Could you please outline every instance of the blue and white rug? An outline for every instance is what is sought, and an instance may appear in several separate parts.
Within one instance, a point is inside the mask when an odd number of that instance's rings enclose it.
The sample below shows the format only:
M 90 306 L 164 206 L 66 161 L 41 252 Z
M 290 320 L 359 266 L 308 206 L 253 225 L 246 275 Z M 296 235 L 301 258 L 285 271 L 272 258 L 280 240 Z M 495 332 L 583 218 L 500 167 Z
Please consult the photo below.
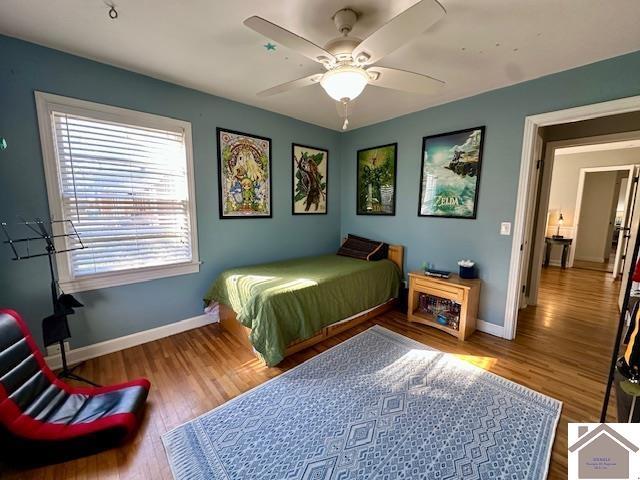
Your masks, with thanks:
M 318 480 L 341 479 L 542 479 L 546 477 L 553 441 L 562 403 L 381 327 L 375 326 L 273 379 L 164 435 L 163 440 L 175 479 L 311 479 Z

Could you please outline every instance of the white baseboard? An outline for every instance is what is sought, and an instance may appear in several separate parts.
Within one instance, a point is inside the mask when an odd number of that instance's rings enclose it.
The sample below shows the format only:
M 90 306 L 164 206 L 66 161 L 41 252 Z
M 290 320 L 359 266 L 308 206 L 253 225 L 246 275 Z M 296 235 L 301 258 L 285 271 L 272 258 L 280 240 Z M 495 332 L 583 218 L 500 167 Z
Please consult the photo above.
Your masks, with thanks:
M 71 350 L 67 352 L 67 360 L 70 365 L 97 357 L 156 340 L 189 330 L 207 325 L 216 322 L 215 317 L 205 314 L 159 327 L 139 332 Z M 60 368 L 62 365 L 60 354 L 44 357 L 50 368 L 55 369 Z
M 575 260 L 591 262 L 598 263 L 604 263 L 605 261 L 603 257 L 586 257 L 582 256 L 582 257 L 575 256 L 574 259 Z
M 476 322 L 476 330 L 493 335 L 501 338 L 505 338 L 504 333 L 504 327 L 502 326 L 487 322 L 483 320 L 477 319 Z
M 561 260 L 558 260 L 550 259 L 549 264 L 549 266 L 561 267 Z
M 196 317 L 190 318 L 163 326 L 139 332 L 71 350 L 67 352 L 67 360 L 70 365 L 146 343 L 217 322 L 213 315 L 201 315 Z M 504 327 L 478 319 L 476 323 L 477 330 L 486 333 L 499 337 L 504 338 Z M 47 363 L 51 369 L 57 369 L 61 367 L 61 356 L 58 354 L 45 357 Z

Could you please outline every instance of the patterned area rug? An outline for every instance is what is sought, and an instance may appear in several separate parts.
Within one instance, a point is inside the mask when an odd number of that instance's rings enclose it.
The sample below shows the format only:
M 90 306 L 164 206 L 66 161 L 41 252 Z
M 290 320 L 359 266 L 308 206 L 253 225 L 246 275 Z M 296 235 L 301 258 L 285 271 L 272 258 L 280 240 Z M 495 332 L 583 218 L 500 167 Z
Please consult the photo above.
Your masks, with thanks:
M 165 434 L 163 440 L 174 476 L 178 479 L 401 479 L 414 478 L 437 479 L 546 479 L 552 443 L 561 408 L 560 402 L 378 326 L 374 326 L 272 380 Z

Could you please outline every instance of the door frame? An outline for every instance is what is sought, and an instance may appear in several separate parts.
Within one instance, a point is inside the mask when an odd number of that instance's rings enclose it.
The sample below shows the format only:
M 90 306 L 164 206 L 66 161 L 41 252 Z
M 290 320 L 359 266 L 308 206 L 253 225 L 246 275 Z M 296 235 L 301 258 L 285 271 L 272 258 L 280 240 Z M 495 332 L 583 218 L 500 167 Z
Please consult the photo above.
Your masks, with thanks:
M 625 241 L 625 256 L 623 266 L 621 270 L 621 286 L 619 294 L 618 303 L 619 309 L 622 310 L 626 293 L 626 286 L 628 282 L 628 276 L 631 275 L 635 265 L 631 265 L 628 259 L 629 245 L 636 246 L 638 230 L 640 223 L 640 209 L 638 203 L 639 199 L 638 194 L 640 190 L 637 179 L 640 171 L 640 166 L 637 166 L 635 171 L 636 175 L 635 180 L 632 185 L 631 197 L 629 201 L 631 205 L 627 205 L 627 212 L 624 213 L 628 216 L 627 221 L 629 226 L 629 230 L 624 232 L 620 231 L 619 243 L 624 233 Z M 620 244 L 618 248 L 623 248 Z
M 547 142 L 544 153 L 542 175 L 540 190 L 531 192 L 532 197 L 539 193 L 539 199 L 537 209 L 538 215 L 534 216 L 536 223 L 535 228 L 531 233 L 536 236 L 530 240 L 532 247 L 531 261 L 533 265 L 527 284 L 527 299 L 525 305 L 537 305 L 542 262 L 545 250 L 545 239 L 547 224 L 547 218 L 551 189 L 552 174 L 556 155 L 556 150 L 564 148 L 622 141 L 640 138 L 640 130 L 620 133 L 603 135 Z M 573 266 L 573 244 L 567 262 L 568 268 Z M 525 257 L 523 271 L 529 271 L 528 257 Z M 573 235 L 575 239 L 574 227 L 570 227 Z M 537 169 L 534 173 L 538 174 Z
M 530 187 L 530 180 L 536 167 L 537 159 L 534 154 L 535 143 L 539 128 L 547 126 L 592 119 L 604 116 L 631 112 L 640 110 L 640 95 L 610 101 L 528 116 L 524 119 L 524 129 L 516 205 L 513 227 L 513 233 L 506 301 L 504 325 L 504 337 L 508 339 L 515 339 L 521 288 L 521 274 L 526 265 L 527 258 L 523 254 L 525 239 L 527 208 L 530 204 L 532 192 Z
M 580 217 L 584 192 L 584 185 L 587 173 L 592 173 L 618 171 L 628 171 L 629 175 L 627 179 L 627 183 L 625 196 L 631 191 L 633 184 L 633 179 L 635 175 L 635 171 L 636 165 L 618 165 L 598 167 L 593 167 L 581 168 L 579 174 L 579 180 L 577 193 L 574 212 L 574 241 L 571 247 L 569 257 L 568 266 L 572 267 L 574 263 L 580 224 Z M 625 212 L 628 207 L 625 201 Z
M 622 227 L 618 234 L 616 253 L 613 272 L 614 282 L 621 275 L 623 276 L 626 269 L 626 261 L 629 242 L 628 241 L 631 236 L 630 232 L 631 224 L 633 220 L 634 209 L 637 199 L 637 190 L 638 174 L 639 168 L 637 164 L 630 169 L 629 177 L 627 183 L 627 189 L 625 193 L 625 201 L 622 222 Z M 615 227 L 615 218 L 614 220 L 614 229 Z
M 533 241 L 534 227 L 536 223 L 536 202 L 539 201 L 538 196 L 538 190 L 539 176 L 542 169 L 536 168 L 530 178 L 528 187 L 532 193 L 528 200 L 526 210 L 524 240 L 521 250 L 524 258 L 528 258 L 535 250 L 535 244 Z M 536 158 L 542 157 L 544 145 L 544 141 L 540 135 L 536 134 L 533 149 L 533 154 Z M 528 292 L 523 288 L 519 297 L 519 309 L 525 308 L 530 304 Z M 520 273 L 521 277 L 521 285 L 526 285 L 528 282 L 529 268 L 523 268 Z

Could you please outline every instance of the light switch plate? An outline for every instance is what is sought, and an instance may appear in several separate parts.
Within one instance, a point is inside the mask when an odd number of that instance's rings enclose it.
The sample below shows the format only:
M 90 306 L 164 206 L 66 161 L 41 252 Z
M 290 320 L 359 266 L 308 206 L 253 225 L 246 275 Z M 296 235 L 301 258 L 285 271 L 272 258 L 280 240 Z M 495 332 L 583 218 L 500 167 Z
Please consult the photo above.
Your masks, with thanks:
M 500 234 L 503 235 L 507 236 L 511 234 L 511 222 L 502 222 L 500 226 Z

